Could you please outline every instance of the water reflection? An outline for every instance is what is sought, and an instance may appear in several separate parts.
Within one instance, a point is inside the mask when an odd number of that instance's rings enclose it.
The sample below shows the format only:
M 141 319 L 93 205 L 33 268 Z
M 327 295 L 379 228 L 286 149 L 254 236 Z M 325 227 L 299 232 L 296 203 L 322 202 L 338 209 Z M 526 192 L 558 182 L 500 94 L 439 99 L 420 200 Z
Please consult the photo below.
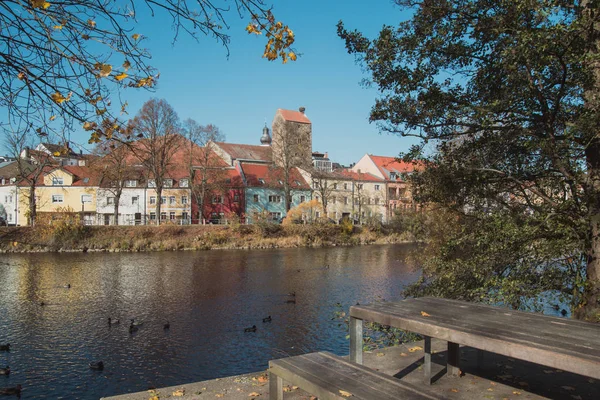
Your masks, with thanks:
M 344 330 L 331 320 L 336 303 L 341 303 L 345 309 L 358 301 L 367 302 L 380 298 L 397 299 L 404 284 L 417 278 L 403 262 L 408 245 L 391 245 L 348 248 L 122 254 L 52 254 L 6 255 L 0 263 L 0 343 L 11 342 L 11 352 L 0 354 L 0 365 L 11 365 L 11 375 L 2 379 L 0 386 L 24 385 L 23 398 L 93 398 L 266 369 L 268 359 L 318 350 L 327 350 L 346 355 L 348 346 Z M 137 332 L 129 334 L 128 323 L 131 318 L 144 323 Z M 89 370 L 89 362 L 104 360 L 104 371 Z M 290 292 L 296 292 L 296 304 L 285 303 Z M 107 317 L 120 319 L 120 325 L 108 326 Z M 257 332 L 245 333 L 244 327 L 257 325 Z M 272 315 L 272 322 L 263 324 L 262 318 Z M 168 331 L 162 328 L 167 319 L 172 327 Z

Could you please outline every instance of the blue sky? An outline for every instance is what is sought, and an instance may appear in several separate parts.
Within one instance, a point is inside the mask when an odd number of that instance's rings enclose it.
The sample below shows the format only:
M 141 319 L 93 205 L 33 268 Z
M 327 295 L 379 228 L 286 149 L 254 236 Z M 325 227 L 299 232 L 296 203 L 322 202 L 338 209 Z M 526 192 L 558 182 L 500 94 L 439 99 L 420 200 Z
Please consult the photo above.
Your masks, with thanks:
M 306 113 L 313 123 L 313 150 L 327 152 L 333 160 L 346 164 L 357 161 L 366 153 L 394 156 L 409 147 L 412 140 L 379 133 L 375 125 L 367 123 L 369 111 L 377 95 L 376 90 L 363 88 L 359 83 L 365 76 L 336 34 L 336 24 L 341 18 L 348 28 L 357 29 L 373 38 L 384 23 L 394 25 L 406 16 L 388 0 L 329 0 L 273 0 L 275 17 L 290 26 L 296 36 L 295 48 L 303 55 L 295 62 L 284 65 L 279 61 L 270 62 L 262 58 L 265 40 L 262 36 L 249 35 L 243 30 L 249 19 L 240 20 L 234 12 L 227 15 L 232 40 L 228 59 L 225 48 L 209 37 L 200 37 L 199 43 L 184 35 L 172 46 L 173 32 L 166 17 L 141 19 L 137 32 L 147 37 L 144 44 L 153 54 L 151 64 L 160 70 L 160 80 L 155 92 L 127 89 L 121 94 L 129 105 L 129 115 L 134 116 L 144 102 L 153 97 L 166 99 L 178 113 L 181 119 L 192 118 L 202 124 L 212 123 L 221 128 L 230 143 L 258 144 L 265 121 L 270 126 L 277 108 L 297 110 L 300 106 L 306 107 Z M 73 133 L 71 139 L 81 143 L 87 142 L 87 135 L 82 131 Z

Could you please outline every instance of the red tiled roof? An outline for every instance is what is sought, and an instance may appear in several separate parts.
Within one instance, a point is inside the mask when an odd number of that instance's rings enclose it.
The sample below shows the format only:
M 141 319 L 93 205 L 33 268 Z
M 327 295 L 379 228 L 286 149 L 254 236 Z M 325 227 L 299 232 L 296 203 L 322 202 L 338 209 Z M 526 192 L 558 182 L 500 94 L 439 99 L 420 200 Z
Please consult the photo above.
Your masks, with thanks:
M 216 142 L 214 143 L 230 155 L 233 159 L 244 160 L 264 161 L 268 162 L 272 161 L 272 151 L 270 146 L 265 146 L 241 144 L 237 144 L 221 142 Z
M 379 156 L 370 155 L 370 157 L 379 169 L 384 176 L 389 180 L 390 178 L 390 172 L 395 172 L 397 176 L 396 180 L 401 180 L 399 174 L 411 172 L 415 170 L 416 164 L 400 161 L 393 157 Z
M 243 172 L 248 186 L 255 187 L 274 187 L 283 188 L 283 183 L 284 171 L 271 165 L 257 164 L 242 163 L 241 166 Z M 289 182 L 292 189 L 301 189 L 310 190 L 310 187 L 296 168 L 294 168 L 290 171 Z M 264 185 L 258 180 L 260 179 L 264 180 Z
M 305 114 L 299 111 L 295 111 L 282 109 L 278 109 L 277 112 L 279 112 L 285 120 L 295 122 L 309 124 L 311 124 L 311 121 L 307 118 Z
M 384 180 L 376 176 L 369 173 L 365 173 L 363 172 L 359 173 L 348 169 L 344 169 L 340 171 L 340 175 L 343 177 L 351 179 L 357 181 L 369 181 L 380 182 L 384 181 Z
M 72 174 L 74 178 L 72 186 L 99 186 L 99 176 L 96 171 L 91 168 L 84 166 L 64 166 L 60 168 Z
M 244 185 L 240 173 L 234 168 L 226 168 L 222 169 L 212 169 L 208 171 L 207 176 L 209 183 L 213 183 L 216 181 L 225 182 L 226 186 L 236 188 L 243 187 Z M 200 184 L 202 178 L 202 174 L 197 174 L 195 178 L 195 183 Z

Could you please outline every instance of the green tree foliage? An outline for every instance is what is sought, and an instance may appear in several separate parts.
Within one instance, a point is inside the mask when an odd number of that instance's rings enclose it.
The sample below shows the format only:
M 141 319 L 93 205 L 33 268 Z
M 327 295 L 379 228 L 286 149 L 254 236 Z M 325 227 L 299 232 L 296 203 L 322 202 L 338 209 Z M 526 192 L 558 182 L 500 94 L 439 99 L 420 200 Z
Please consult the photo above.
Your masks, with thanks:
M 281 59 L 285 62 L 297 59 L 291 48 L 295 36 L 289 27 L 276 20 L 267 4 L 262 0 L 160 0 L 128 0 L 124 1 L 104 0 L 11 0 L 0 2 L 0 106 L 7 110 L 0 126 L 10 132 L 29 132 L 44 136 L 54 133 L 66 139 L 73 129 L 82 127 L 90 133 L 90 142 L 99 142 L 104 137 L 109 137 L 122 126 L 115 120 L 119 113 L 126 112 L 127 102 L 116 93 L 123 88 L 154 88 L 158 78 L 158 71 L 149 63 L 151 55 L 145 45 L 149 32 L 139 31 L 138 18 L 154 17 L 159 32 L 170 29 L 174 30 L 174 41 L 181 35 L 189 35 L 195 39 L 205 36 L 213 37 L 228 50 L 229 40 L 227 18 L 234 14 L 251 18 L 246 30 L 252 34 L 264 34 L 266 40 L 264 57 L 270 60 Z
M 567 292 L 578 317 L 596 319 L 600 308 L 600 141 L 598 134 L 600 74 L 598 52 L 600 26 L 597 0 L 453 0 L 432 1 L 395 0 L 401 8 L 411 11 L 411 18 L 395 27 L 384 26 L 376 39 L 370 40 L 357 31 L 348 31 L 340 21 L 337 32 L 370 75 L 368 83 L 377 87 L 381 95 L 371 110 L 370 119 L 384 131 L 422 139 L 404 157 L 422 159 L 426 170 L 414 178 L 419 201 L 448 209 L 449 224 L 441 224 L 444 237 L 438 241 L 425 265 L 424 279 L 413 293 L 427 293 L 475 300 L 502 301 L 521 308 L 531 299 L 548 290 Z M 425 152 L 432 142 L 435 152 Z

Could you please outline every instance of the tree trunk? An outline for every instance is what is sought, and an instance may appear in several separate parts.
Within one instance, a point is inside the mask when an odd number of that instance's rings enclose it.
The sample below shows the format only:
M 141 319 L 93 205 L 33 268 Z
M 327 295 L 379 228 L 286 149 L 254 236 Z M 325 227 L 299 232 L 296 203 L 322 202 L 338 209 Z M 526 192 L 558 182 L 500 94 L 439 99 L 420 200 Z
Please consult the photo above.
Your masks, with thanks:
M 36 191 L 36 186 L 34 185 L 30 185 L 29 198 L 29 225 L 31 226 L 35 226 L 37 215 Z
M 119 211 L 119 206 L 121 194 L 119 191 L 119 193 L 115 195 L 114 215 L 114 223 L 115 225 L 119 225 L 118 219 Z
M 156 218 L 157 224 L 159 227 L 161 223 L 161 219 L 162 193 L 163 189 L 162 186 L 157 185 L 156 188 L 157 197 L 156 208 Z

